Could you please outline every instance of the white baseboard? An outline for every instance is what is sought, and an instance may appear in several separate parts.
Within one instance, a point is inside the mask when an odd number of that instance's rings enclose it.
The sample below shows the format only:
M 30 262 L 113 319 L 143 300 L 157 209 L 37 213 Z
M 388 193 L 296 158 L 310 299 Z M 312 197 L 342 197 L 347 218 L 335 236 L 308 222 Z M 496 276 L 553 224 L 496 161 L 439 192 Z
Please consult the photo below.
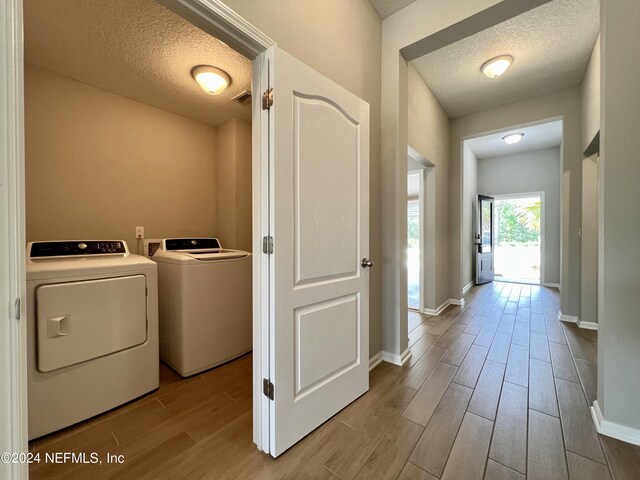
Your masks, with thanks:
M 560 284 L 558 283 L 551 283 L 545 282 L 541 285 L 545 287 L 556 288 L 560 289 Z
M 558 311 L 558 320 L 568 323 L 574 323 L 579 325 L 580 322 L 579 317 L 575 316 L 567 315 L 564 314 L 560 311 Z
M 464 306 L 465 302 L 464 298 L 460 299 L 449 299 L 444 302 L 441 306 L 436 309 L 430 309 L 426 308 L 422 309 L 421 313 L 432 316 L 437 316 L 441 314 L 448 306 L 453 305 L 460 306 Z
M 432 309 L 424 308 L 421 313 L 432 316 L 437 316 L 441 314 L 451 303 L 451 299 L 447 300 L 440 306 L 436 309 Z
M 473 281 L 469 283 L 463 288 L 463 295 L 465 294 L 473 287 L 474 283 Z
M 408 347 L 401 355 L 399 355 L 384 351 L 381 352 L 382 358 L 386 362 L 401 366 L 405 364 L 411 357 L 411 352 Z
M 598 323 L 592 322 L 590 322 L 580 321 L 578 325 L 579 327 L 585 329 L 598 331 Z
M 381 351 L 370 358 L 369 363 L 369 371 L 371 371 L 383 361 L 383 352 Z
M 593 421 L 598 433 L 604 435 L 635 445 L 640 445 L 640 429 L 629 427 L 609 421 L 603 419 L 602 413 L 596 400 L 590 408 Z

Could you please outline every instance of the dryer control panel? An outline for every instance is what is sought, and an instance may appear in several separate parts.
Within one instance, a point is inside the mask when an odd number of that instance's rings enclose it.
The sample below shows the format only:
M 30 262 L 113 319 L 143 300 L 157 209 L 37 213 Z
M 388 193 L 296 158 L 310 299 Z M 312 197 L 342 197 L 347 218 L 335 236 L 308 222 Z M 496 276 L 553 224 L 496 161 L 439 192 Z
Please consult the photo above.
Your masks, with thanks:
M 102 255 L 121 255 L 129 253 L 126 243 L 121 240 L 88 240 L 86 241 L 61 241 L 39 242 L 33 242 L 28 253 L 30 258 L 60 257 L 77 256 Z

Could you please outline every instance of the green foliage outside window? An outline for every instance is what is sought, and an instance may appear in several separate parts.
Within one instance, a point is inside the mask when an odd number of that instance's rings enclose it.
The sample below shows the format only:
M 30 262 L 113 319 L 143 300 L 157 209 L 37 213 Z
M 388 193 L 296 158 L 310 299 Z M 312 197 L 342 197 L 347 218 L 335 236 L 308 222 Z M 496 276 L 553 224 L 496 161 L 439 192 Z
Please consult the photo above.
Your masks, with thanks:
M 528 205 L 517 205 L 513 202 L 507 201 L 497 201 L 495 204 L 496 228 L 496 241 L 498 245 L 511 244 L 526 244 L 539 243 L 540 237 L 541 201 L 538 201 Z
M 408 248 L 419 248 L 419 215 L 409 215 L 408 218 Z

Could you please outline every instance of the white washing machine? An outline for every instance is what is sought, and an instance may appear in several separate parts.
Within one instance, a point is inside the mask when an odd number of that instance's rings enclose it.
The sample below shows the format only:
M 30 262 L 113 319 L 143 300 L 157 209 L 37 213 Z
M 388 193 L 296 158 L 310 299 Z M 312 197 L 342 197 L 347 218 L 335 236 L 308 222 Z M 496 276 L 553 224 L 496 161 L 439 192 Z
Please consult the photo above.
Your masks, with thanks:
M 223 249 L 216 238 L 176 238 L 164 239 L 152 258 L 158 265 L 160 332 L 160 357 L 181 375 L 186 377 L 219 365 L 251 351 L 252 347 L 252 257 L 249 252 Z
M 36 438 L 89 418 L 132 400 L 159 387 L 157 284 L 157 264 L 145 257 L 130 254 L 124 241 L 52 241 L 28 243 L 27 251 L 28 337 L 28 405 L 29 439 Z

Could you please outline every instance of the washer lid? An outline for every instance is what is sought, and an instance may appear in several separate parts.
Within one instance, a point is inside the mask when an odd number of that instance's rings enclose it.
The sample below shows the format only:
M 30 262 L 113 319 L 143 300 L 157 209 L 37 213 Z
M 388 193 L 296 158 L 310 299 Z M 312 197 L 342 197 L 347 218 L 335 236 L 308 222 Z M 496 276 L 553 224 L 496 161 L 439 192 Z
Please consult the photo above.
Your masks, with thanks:
M 252 256 L 249 252 L 239 250 L 227 249 L 223 249 L 218 239 L 211 237 L 195 237 L 191 238 L 177 238 L 163 239 L 160 248 L 156 251 L 152 257 L 154 261 L 165 263 L 169 263 L 201 265 L 207 262 L 220 261 L 240 260 Z

